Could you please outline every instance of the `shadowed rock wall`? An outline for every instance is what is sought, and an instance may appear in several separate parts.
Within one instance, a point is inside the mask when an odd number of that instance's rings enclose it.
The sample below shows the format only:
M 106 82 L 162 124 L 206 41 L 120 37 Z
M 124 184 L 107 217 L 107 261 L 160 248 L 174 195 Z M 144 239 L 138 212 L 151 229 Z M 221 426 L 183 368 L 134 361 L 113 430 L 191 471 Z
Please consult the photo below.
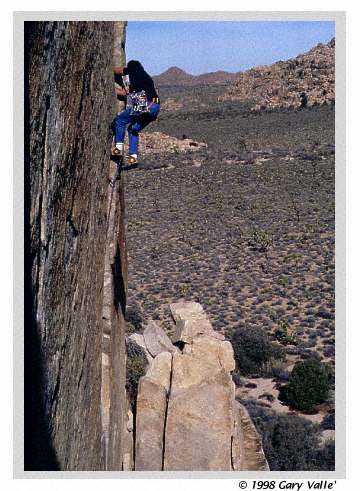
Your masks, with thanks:
M 101 394 L 103 441 L 106 470 L 124 470 L 124 449 L 125 415 L 127 411 L 125 386 L 126 378 L 125 343 L 125 323 L 124 318 L 127 290 L 127 265 L 125 231 L 125 209 L 123 177 L 120 173 L 116 162 L 110 160 L 108 169 L 110 181 L 108 186 L 107 201 L 106 249 L 104 259 L 104 287 L 102 317 L 103 321 L 102 356 L 102 373 Z M 126 24 L 122 22 L 114 22 L 113 66 L 125 65 L 125 30 Z M 124 107 L 124 103 L 118 97 L 114 104 L 114 115 Z
M 118 23 L 116 30 L 112 22 L 26 22 L 25 27 L 25 238 L 25 470 L 99 470 L 105 468 L 105 452 L 102 440 L 101 395 L 104 267 L 109 228 L 108 213 L 108 181 L 111 138 L 109 126 L 117 110 L 113 79 L 114 31 L 124 34 L 124 23 Z M 120 348 L 124 334 L 122 314 L 125 302 L 126 278 L 122 276 L 126 264 L 124 235 L 115 236 L 115 258 L 111 262 L 114 281 L 111 291 L 113 308 L 112 314 L 116 319 L 116 339 Z M 114 234 L 123 230 L 122 182 L 118 181 L 112 195 L 116 206 Z M 121 439 L 117 436 L 114 440 L 112 458 L 121 469 Z M 112 356 L 124 356 L 122 352 L 110 345 Z M 118 405 L 125 392 L 120 390 L 116 400 Z

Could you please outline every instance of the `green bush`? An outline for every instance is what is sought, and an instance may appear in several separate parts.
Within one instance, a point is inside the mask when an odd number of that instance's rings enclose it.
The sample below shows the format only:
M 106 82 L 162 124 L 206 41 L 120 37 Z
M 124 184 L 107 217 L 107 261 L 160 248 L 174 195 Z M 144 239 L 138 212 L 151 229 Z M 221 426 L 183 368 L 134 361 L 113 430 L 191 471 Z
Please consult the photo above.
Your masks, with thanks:
M 288 384 L 281 389 L 279 397 L 290 406 L 303 411 L 313 411 L 315 405 L 319 404 L 327 400 L 329 393 L 329 374 L 323 364 L 317 360 L 313 359 L 309 359 L 302 362 L 297 362 L 291 373 Z
M 126 361 L 126 389 L 131 406 L 134 408 L 136 403 L 137 391 L 138 384 L 140 379 L 146 372 L 147 363 L 146 356 L 140 347 L 133 342 L 127 339 L 126 344 L 126 352 L 127 356 Z
M 275 337 L 279 342 L 285 346 L 290 345 L 297 345 L 299 341 L 297 337 L 291 329 L 288 322 L 285 320 L 280 320 L 278 324 L 280 326 L 276 329 L 275 333 Z
M 135 305 L 127 307 L 126 310 L 125 314 L 126 328 L 127 332 L 134 332 L 137 330 L 141 330 L 142 324 L 142 315 L 140 307 L 136 304 Z
M 268 250 L 273 243 L 273 238 L 271 234 L 269 232 L 262 230 L 254 228 L 251 232 L 248 242 L 249 245 L 254 249 L 260 252 L 262 252 L 266 254 Z
M 319 426 L 301 417 L 294 415 L 279 414 L 272 411 L 259 405 L 258 401 L 251 399 L 244 402 L 257 429 L 262 438 L 264 452 L 269 464 L 271 471 L 277 470 L 284 471 L 299 471 L 334 470 L 335 466 L 335 454 L 334 441 L 330 440 L 323 447 L 319 438 L 320 430 Z
M 283 348 L 275 343 L 272 343 L 265 331 L 261 328 L 257 326 L 244 326 L 235 330 L 231 339 L 234 351 L 234 354 L 240 374 L 254 376 L 263 374 L 267 372 L 269 364 L 275 359 L 285 359 L 285 354 Z
M 264 446 L 264 450 L 269 460 L 269 464 L 272 470 L 314 470 L 316 454 L 315 449 L 319 447 L 319 436 L 316 427 L 310 422 L 300 417 L 293 415 L 281 415 L 274 418 L 272 422 L 264 428 L 263 436 Z

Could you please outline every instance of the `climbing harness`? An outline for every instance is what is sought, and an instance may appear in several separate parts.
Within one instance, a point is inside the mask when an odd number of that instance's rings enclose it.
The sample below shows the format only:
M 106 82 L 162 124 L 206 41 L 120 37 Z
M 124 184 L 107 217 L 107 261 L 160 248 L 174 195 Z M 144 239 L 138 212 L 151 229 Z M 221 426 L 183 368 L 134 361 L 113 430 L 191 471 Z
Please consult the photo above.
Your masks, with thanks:
M 146 93 L 143 89 L 142 91 L 138 92 L 133 92 L 128 95 L 127 100 L 127 106 L 131 109 L 130 114 L 133 115 L 138 115 L 146 113 L 148 113 L 150 110 Z

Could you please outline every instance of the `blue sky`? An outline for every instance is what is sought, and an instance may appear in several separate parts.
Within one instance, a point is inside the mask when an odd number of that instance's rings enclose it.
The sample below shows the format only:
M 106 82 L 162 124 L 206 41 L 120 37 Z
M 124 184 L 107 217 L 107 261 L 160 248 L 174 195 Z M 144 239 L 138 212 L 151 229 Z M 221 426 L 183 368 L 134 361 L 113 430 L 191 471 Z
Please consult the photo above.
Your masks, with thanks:
M 260 22 L 254 21 L 243 22 L 193 21 L 151 21 L 135 22 L 129 21 L 127 31 L 126 51 L 127 59 L 139 59 L 151 75 L 156 75 L 175 65 L 191 74 L 197 74 L 220 70 L 224 70 L 232 72 L 242 71 L 257 65 L 268 64 L 293 57 L 308 50 L 319 42 L 328 42 L 335 34 L 335 22 L 315 21 L 264 21 Z

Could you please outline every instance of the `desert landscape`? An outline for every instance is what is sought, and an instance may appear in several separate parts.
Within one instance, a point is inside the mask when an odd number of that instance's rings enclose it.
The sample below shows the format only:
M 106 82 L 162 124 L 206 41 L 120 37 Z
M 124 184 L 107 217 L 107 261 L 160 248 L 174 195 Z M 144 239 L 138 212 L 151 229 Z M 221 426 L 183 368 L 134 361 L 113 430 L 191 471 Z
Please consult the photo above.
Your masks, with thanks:
M 137 166 L 122 165 L 122 136 L 113 135 L 115 116 L 126 107 L 122 75 L 133 49 L 132 36 L 147 35 L 150 28 L 166 51 L 176 28 L 194 29 L 194 38 L 203 43 L 233 36 L 226 23 L 196 24 L 89 21 L 29 21 L 23 22 L 25 46 L 25 236 L 24 423 L 24 458 L 20 471 L 136 471 L 155 472 L 224 471 L 243 478 L 246 471 L 335 471 L 335 129 L 334 38 L 292 58 L 247 70 L 230 73 L 219 69 L 213 52 L 206 65 L 209 72 L 194 76 L 173 65 L 154 78 L 161 104 L 160 116 L 141 132 Z M 315 41 L 332 37 L 334 25 L 325 25 L 327 36 L 316 33 Z M 263 31 L 254 23 L 253 38 L 263 44 Z M 248 25 L 233 25 L 240 41 Z M 180 44 L 177 37 L 169 65 L 173 64 Z M 275 23 L 274 28 L 292 30 L 292 25 Z
M 171 302 L 196 301 L 202 305 L 215 329 L 233 343 L 236 358 L 236 337 L 239 330 L 260 329 L 266 333 L 266 340 L 282 352 L 255 370 L 244 371 L 240 365 L 233 375 L 236 386 L 236 396 L 248 409 L 260 432 L 271 414 L 305 417 L 328 451 L 332 445 L 335 432 L 334 411 L 335 314 L 334 280 L 335 222 L 334 176 L 335 168 L 334 123 L 335 106 L 326 93 L 317 92 L 307 98 L 312 102 L 305 106 L 296 85 L 287 82 L 288 94 L 270 99 L 266 107 L 258 90 L 253 101 L 244 99 L 244 90 L 237 91 L 242 79 L 249 80 L 245 73 L 239 81 L 223 82 L 223 73 L 217 83 L 191 85 L 186 78 L 173 85 L 174 78 L 166 72 L 164 79 L 156 78 L 162 105 L 161 115 L 141 137 L 141 162 L 138 169 L 126 173 L 126 231 L 129 261 L 129 293 L 126 317 L 128 333 L 140 332 L 150 319 L 157 320 L 171 338 L 174 326 L 168 306 Z M 299 410 L 279 400 L 279 391 L 288 381 L 295 363 L 303 360 L 320 362 L 329 375 L 329 392 L 326 401 L 309 410 Z M 302 90 L 312 90 L 325 77 L 332 85 L 334 45 L 333 40 L 327 45 L 320 45 L 295 62 L 281 63 L 283 72 L 301 70 Z M 272 86 L 271 75 L 279 80 L 279 66 L 251 70 L 252 76 L 262 81 L 266 72 L 268 88 Z M 269 449 L 270 469 L 278 466 Z M 267 449 L 264 429 L 263 434 L 265 455 Z

